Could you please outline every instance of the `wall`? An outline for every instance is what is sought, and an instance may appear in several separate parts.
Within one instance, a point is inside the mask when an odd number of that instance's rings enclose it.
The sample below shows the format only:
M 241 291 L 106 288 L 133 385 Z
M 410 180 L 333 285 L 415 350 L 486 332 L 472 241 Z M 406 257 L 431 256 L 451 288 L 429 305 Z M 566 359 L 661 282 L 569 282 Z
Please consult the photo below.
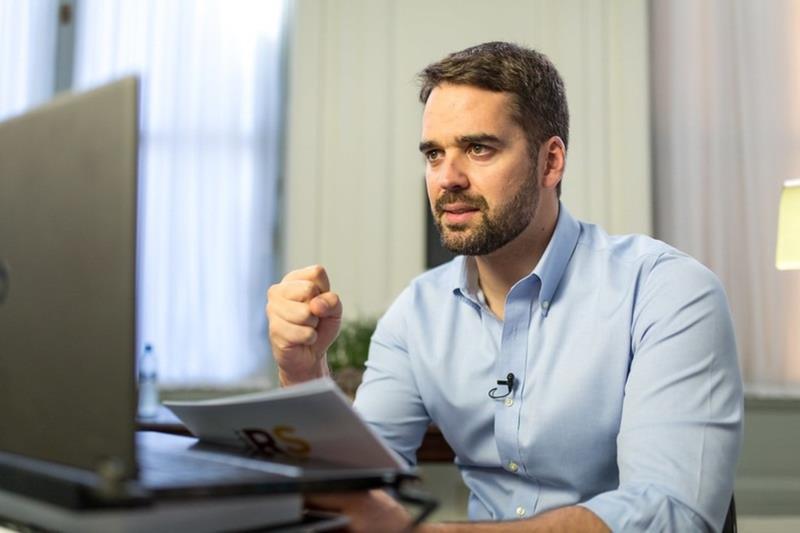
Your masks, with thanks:
M 489 4 L 473 0 L 405 1 L 375 0 L 296 0 L 291 42 L 287 165 L 284 183 L 286 204 L 283 219 L 284 270 L 318 262 L 328 267 L 335 289 L 342 294 L 348 315 L 380 313 L 413 276 L 423 271 L 425 250 L 423 163 L 416 149 L 421 113 L 414 76 L 422 67 L 451 51 L 488 40 L 509 40 L 533 46 L 550 55 L 565 79 L 572 116 L 571 139 L 563 199 L 573 214 L 605 226 L 611 232 L 651 232 L 650 116 L 647 81 L 648 63 L 647 2 L 636 0 L 566 0 L 558 2 L 510 0 Z M 800 462 L 794 456 L 800 440 L 800 406 L 797 402 L 748 399 L 745 438 L 736 489 L 740 515 L 796 513 L 800 506 Z M 460 502 L 465 496 L 452 488 L 460 482 L 442 474 L 439 466 L 431 468 L 431 481 Z
M 743 447 L 737 472 L 736 489 L 737 506 L 740 514 L 761 515 L 800 515 L 800 459 L 798 455 L 800 448 L 800 397 L 775 398 L 756 397 L 752 395 L 745 400 L 745 414 Z
M 450 52 L 487 40 L 508 40 L 530 45 L 549 55 L 565 78 L 572 119 L 569 156 L 563 191 L 563 200 L 574 215 L 603 225 L 611 232 L 651 232 L 647 27 L 647 3 L 636 0 L 507 1 L 489 4 L 472 0 L 425 1 L 421 0 L 299 0 L 294 3 L 295 14 L 291 40 L 289 70 L 288 147 L 285 179 L 283 227 L 284 271 L 319 262 L 327 267 L 335 289 L 342 295 L 347 315 L 380 314 L 411 278 L 424 270 L 425 248 L 423 161 L 417 150 L 421 112 L 415 77 L 420 68 Z

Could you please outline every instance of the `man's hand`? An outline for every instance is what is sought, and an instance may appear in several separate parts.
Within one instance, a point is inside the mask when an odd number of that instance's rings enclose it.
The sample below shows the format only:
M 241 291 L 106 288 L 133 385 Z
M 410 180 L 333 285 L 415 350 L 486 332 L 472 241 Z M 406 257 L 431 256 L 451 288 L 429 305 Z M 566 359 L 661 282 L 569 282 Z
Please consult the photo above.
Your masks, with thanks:
M 279 377 L 282 385 L 297 383 L 327 375 L 326 351 L 338 334 L 342 315 L 342 304 L 337 294 L 331 292 L 327 274 L 321 266 L 316 265 L 287 273 L 281 282 L 270 287 L 266 309 L 272 350 L 279 369 Z
M 407 531 L 412 521 L 411 517 L 404 507 L 397 502 L 383 490 L 376 489 L 365 492 L 311 495 L 306 497 L 306 506 L 313 508 L 336 512 L 347 516 L 350 521 L 347 527 L 346 531 L 350 533 L 369 533 L 377 531 L 384 533 L 398 533 Z

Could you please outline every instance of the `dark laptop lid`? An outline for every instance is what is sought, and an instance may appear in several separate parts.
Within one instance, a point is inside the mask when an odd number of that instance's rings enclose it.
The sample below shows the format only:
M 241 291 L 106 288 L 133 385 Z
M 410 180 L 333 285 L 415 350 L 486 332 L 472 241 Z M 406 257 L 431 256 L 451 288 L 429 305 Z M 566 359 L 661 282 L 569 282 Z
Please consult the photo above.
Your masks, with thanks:
M 92 91 L 61 97 L 40 108 L 0 124 L 0 450 L 92 471 L 113 471 L 128 479 L 136 475 L 134 443 L 135 403 L 135 270 L 137 137 L 137 80 L 130 77 Z
M 85 93 L 70 95 L 0 125 L 0 492 L 21 494 L 74 509 L 147 504 L 154 498 L 164 499 L 362 489 L 398 484 L 410 474 L 383 470 L 368 471 L 269 464 L 196 443 L 196 439 L 157 434 L 140 434 L 138 448 L 135 429 L 136 263 L 137 80 L 130 78 Z M 155 459 L 171 468 L 159 475 Z

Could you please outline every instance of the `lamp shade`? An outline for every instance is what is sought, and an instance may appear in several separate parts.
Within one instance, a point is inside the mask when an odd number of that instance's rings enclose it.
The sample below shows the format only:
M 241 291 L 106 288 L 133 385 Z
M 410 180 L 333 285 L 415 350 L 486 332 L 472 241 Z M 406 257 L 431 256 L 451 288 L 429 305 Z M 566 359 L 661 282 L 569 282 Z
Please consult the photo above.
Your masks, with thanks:
M 779 212 L 778 235 L 776 251 L 776 267 L 781 270 L 800 269 L 800 179 L 793 179 L 785 182 L 783 188 L 780 201 Z

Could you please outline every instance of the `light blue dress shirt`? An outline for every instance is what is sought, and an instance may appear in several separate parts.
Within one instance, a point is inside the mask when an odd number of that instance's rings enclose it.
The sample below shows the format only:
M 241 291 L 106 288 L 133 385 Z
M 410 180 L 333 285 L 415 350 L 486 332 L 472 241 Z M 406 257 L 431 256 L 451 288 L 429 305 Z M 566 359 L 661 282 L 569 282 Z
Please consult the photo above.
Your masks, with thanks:
M 436 423 L 456 454 L 456 462 L 471 493 L 468 511 L 471 520 L 526 518 L 551 509 L 579 503 L 590 509 L 614 531 L 702 531 L 721 528 L 732 492 L 741 439 L 743 398 L 732 324 L 724 290 L 715 275 L 693 259 L 663 243 L 644 236 L 609 236 L 596 226 L 576 221 L 562 205 L 553 238 L 535 269 L 511 288 L 505 303 L 505 320 L 499 320 L 482 299 L 473 258 L 460 257 L 415 279 L 381 319 L 373 337 L 364 380 L 355 400 L 357 411 L 411 464 L 430 421 Z M 511 396 L 491 400 L 487 392 L 511 371 L 517 379 Z

